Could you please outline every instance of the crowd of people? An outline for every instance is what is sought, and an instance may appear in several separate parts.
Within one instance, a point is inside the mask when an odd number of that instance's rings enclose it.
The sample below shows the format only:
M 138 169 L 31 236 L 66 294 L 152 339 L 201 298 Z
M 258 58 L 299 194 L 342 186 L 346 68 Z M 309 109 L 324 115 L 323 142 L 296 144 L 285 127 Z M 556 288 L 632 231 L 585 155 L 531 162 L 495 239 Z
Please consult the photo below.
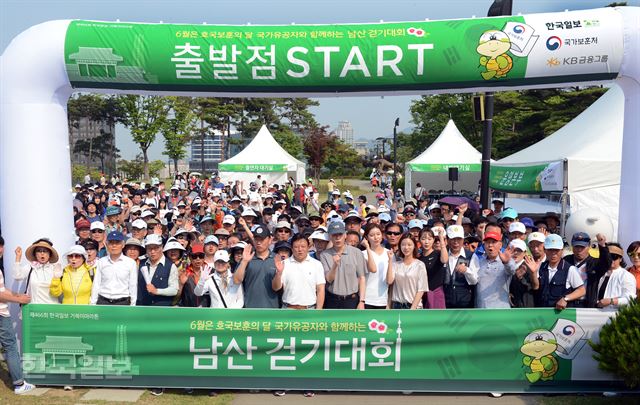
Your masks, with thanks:
M 640 283 L 640 240 L 626 248 L 602 236 L 577 232 L 566 243 L 559 234 L 559 218 L 553 213 L 537 220 L 520 216 L 497 199 L 492 210 L 473 211 L 465 204 L 454 206 L 433 201 L 423 192 L 399 203 L 387 183 L 370 203 L 364 194 L 355 199 L 349 191 L 341 192 L 331 179 L 325 201 L 311 179 L 304 183 L 270 184 L 259 175 L 247 185 L 239 181 L 222 182 L 218 175 L 206 180 L 183 173 L 169 185 L 101 181 L 77 186 L 73 205 L 77 243 L 59 252 L 57 245 L 45 235 L 28 246 L 15 248 L 13 264 L 1 272 L 12 272 L 13 279 L 23 281 L 23 293 L 9 292 L 0 276 L 0 341 L 17 395 L 34 388 L 24 380 L 8 303 L 164 306 L 225 308 L 342 309 L 411 309 L 550 307 L 560 310 L 570 307 L 618 309 L 637 296 Z M 0 259 L 5 242 L 0 238 Z M 632 264 L 628 269 L 624 258 L 628 257 Z M 152 393 L 159 395 L 163 389 L 154 389 Z

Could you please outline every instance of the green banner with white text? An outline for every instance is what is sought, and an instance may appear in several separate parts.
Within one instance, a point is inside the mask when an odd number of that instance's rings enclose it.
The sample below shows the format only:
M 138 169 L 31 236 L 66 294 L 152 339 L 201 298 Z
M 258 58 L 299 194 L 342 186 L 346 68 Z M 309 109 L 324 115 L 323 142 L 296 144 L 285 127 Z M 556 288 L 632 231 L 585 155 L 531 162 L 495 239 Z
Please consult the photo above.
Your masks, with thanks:
M 219 171 L 226 172 L 288 172 L 288 164 L 227 164 L 223 163 L 218 166 Z
M 502 310 L 307 310 L 221 310 L 190 308 L 48 305 L 31 304 L 23 308 L 24 367 L 29 379 L 44 385 L 135 386 L 158 387 L 371 390 L 544 392 L 597 390 L 618 385 L 598 369 L 587 340 L 597 338 L 600 328 L 611 314 L 596 310 L 568 309 L 560 313 L 550 309 Z
M 509 192 L 535 194 L 540 194 L 558 192 L 562 192 L 564 187 L 564 165 L 562 161 L 548 163 L 528 165 L 529 166 L 509 166 L 491 165 L 490 170 L 489 185 L 492 189 L 502 191 Z
M 235 93 L 297 93 L 419 91 L 610 80 L 616 77 L 622 58 L 622 37 L 620 15 L 613 10 L 589 10 L 564 13 L 452 20 L 359 24 L 256 26 L 160 24 L 148 24 L 75 20 L 70 23 L 65 41 L 65 65 L 70 82 L 74 88 L 98 88 Z
M 430 164 L 408 163 L 409 166 L 412 171 L 421 172 L 426 172 L 430 173 L 435 172 L 448 172 L 449 168 L 455 167 L 461 172 L 481 172 L 481 164 L 458 164 L 454 163 L 448 164 Z

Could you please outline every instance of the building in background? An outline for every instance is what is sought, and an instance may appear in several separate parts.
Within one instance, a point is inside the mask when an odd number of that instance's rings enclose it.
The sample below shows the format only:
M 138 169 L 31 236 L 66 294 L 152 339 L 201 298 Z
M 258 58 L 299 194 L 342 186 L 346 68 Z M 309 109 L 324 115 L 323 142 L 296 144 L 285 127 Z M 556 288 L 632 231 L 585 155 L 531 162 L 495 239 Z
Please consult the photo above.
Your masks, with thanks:
M 339 121 L 337 130 L 336 131 L 336 136 L 346 144 L 350 146 L 354 146 L 354 139 L 353 137 L 354 133 L 352 125 L 349 121 Z
M 252 139 L 244 139 L 239 132 L 231 132 L 228 140 L 225 132 L 224 136 L 220 131 L 216 130 L 206 136 L 204 140 L 204 174 L 210 174 L 218 169 L 218 163 L 232 157 L 241 151 Z M 202 139 L 196 135 L 189 145 L 190 155 L 188 163 L 189 171 L 202 172 L 202 155 L 203 151 L 202 144 Z
M 110 125 L 106 122 L 93 121 L 88 118 L 79 118 L 78 127 L 70 127 L 69 136 L 69 141 L 71 160 L 71 164 L 80 165 L 99 170 L 108 174 L 115 172 L 115 168 L 117 155 L 117 150 L 115 146 L 115 125 Z

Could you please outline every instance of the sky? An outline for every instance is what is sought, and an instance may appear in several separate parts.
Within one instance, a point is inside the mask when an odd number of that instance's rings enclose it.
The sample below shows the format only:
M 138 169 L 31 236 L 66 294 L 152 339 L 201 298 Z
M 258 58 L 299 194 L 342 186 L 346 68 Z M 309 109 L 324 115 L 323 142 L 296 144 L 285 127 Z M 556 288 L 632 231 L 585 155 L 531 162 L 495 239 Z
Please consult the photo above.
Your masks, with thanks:
M 0 49 L 5 49 L 13 37 L 32 26 L 45 21 L 61 19 L 81 19 L 109 21 L 228 24 L 273 24 L 354 23 L 429 20 L 480 17 L 485 16 L 493 0 L 324 0 L 320 1 L 296 0 L 236 0 L 232 1 L 200 0 L 110 0 L 0 0 Z M 354 139 L 371 139 L 392 134 L 395 119 L 400 118 L 400 129 L 411 128 L 409 109 L 412 102 L 417 96 L 333 97 L 319 99 L 321 105 L 312 109 L 319 123 L 335 128 L 340 120 L 350 121 L 354 129 Z M 597 8 L 610 4 L 610 0 L 514 0 L 513 14 L 525 14 Z M 131 141 L 127 129 L 119 125 L 116 130 L 116 142 L 123 158 L 131 160 L 138 152 L 136 145 Z M 163 147 L 160 137 L 150 149 L 150 159 L 166 159 L 161 155 Z M 640 0 L 632 0 L 627 3 L 633 6 L 640 6 Z

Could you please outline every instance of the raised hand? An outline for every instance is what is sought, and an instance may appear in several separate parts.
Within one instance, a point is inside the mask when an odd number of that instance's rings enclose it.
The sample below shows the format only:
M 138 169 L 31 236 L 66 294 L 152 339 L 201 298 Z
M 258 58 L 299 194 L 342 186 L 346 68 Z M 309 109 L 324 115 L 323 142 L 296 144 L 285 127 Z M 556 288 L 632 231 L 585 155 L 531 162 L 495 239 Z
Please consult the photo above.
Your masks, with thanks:
M 599 232 L 596 236 L 597 241 L 599 246 L 603 247 L 606 245 L 607 239 L 606 241 L 606 236 L 600 233 Z
M 333 255 L 333 260 L 336 267 L 339 267 L 341 262 L 341 255 L 337 254 L 335 255 Z
M 529 271 L 534 274 L 538 271 L 540 264 L 541 263 L 536 262 L 534 258 L 530 255 L 526 254 L 524 258 L 524 262 Z
M 252 245 L 248 244 L 243 248 L 242 260 L 248 262 L 252 260 L 255 254 L 252 250 Z
M 512 258 L 515 248 L 512 246 L 508 246 L 504 251 L 499 253 L 500 260 L 504 263 L 508 263 Z
M 61 278 L 63 275 L 63 270 L 60 264 L 58 263 L 54 265 L 53 272 L 53 278 Z
M 465 213 L 468 209 L 468 204 L 466 203 L 464 203 L 458 206 L 459 214 L 464 216 Z
M 16 262 L 20 262 L 22 257 L 22 248 L 19 246 L 17 246 L 15 250 L 15 260 Z
M 281 274 L 283 272 L 284 268 L 284 262 L 281 258 L 281 257 L 276 255 L 276 256 L 274 259 L 276 270 L 277 274 Z
M 364 248 L 368 250 L 370 249 L 370 245 L 367 239 L 365 238 L 364 238 L 361 243 L 361 244 Z

